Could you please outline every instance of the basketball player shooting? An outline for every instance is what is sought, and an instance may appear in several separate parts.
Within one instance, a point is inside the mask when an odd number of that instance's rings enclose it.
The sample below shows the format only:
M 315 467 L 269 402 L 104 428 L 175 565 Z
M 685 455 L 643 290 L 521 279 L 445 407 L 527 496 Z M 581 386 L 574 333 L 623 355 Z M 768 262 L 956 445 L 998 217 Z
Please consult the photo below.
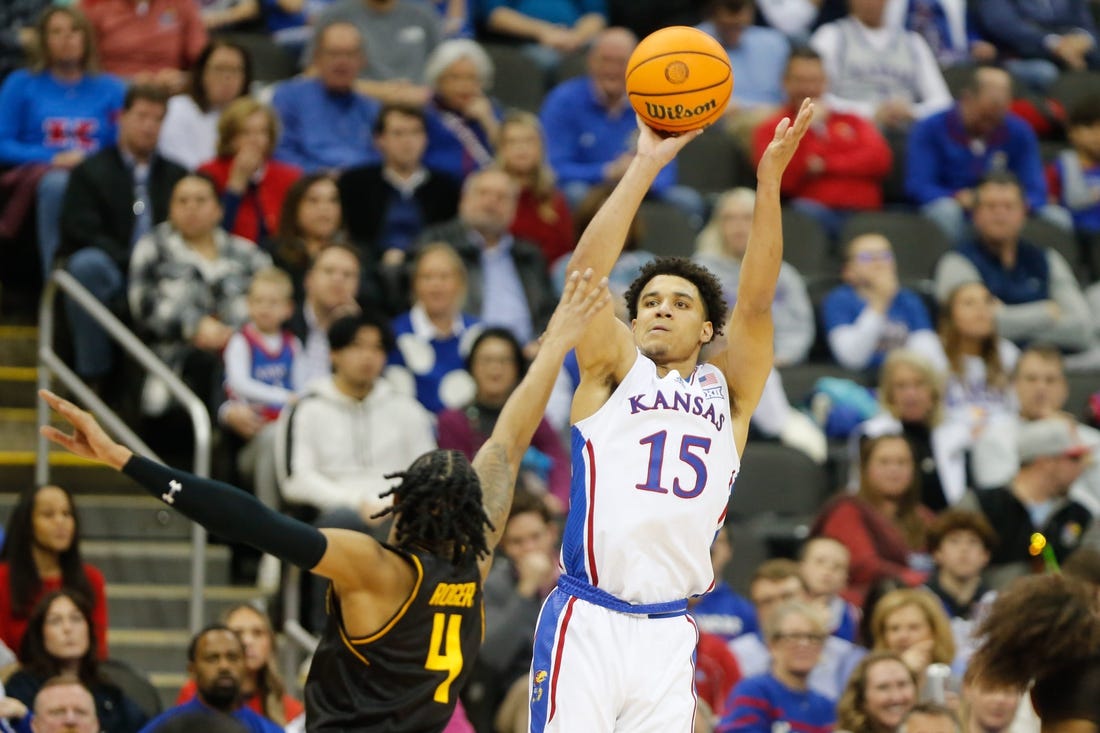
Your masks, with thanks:
M 706 269 L 680 258 L 661 258 L 646 266 L 625 294 L 631 326 L 616 320 L 611 304 L 595 317 L 576 347 L 582 377 L 572 404 L 572 491 L 562 550 L 564 573 L 542 609 L 536 631 L 531 677 L 531 732 L 574 731 L 691 732 L 696 704 L 693 662 L 698 630 L 686 612 L 688 597 L 707 592 L 714 584 L 709 547 L 723 522 L 753 413 L 773 364 L 772 304 L 782 258 L 780 183 L 784 171 L 812 119 L 813 107 L 807 100 L 793 122 L 781 120 L 759 164 L 757 195 L 748 249 L 743 260 L 736 304 L 725 327 L 728 345 L 707 363 L 699 363 L 700 351 L 722 328 L 726 308 L 718 281 Z M 698 132 L 664 139 L 641 123 L 637 153 L 616 189 L 585 231 L 570 262 L 570 269 L 590 268 L 598 275 L 607 275 L 621 253 L 628 227 L 656 175 Z
M 155 463 L 112 441 L 90 414 L 45 389 L 39 395 L 75 429 L 71 435 L 49 426 L 41 428 L 43 435 L 80 456 L 103 462 L 129 475 L 151 493 L 217 535 L 253 546 L 330 580 L 330 614 L 305 685 L 306 731 L 353 731 L 385 733 L 438 733 L 447 725 L 483 638 L 482 585 L 506 523 L 520 461 L 541 418 L 563 359 L 593 317 L 610 303 L 606 280 L 572 273 L 531 367 L 504 407 L 492 434 L 470 464 L 460 452 L 436 450 L 419 457 L 399 478 L 401 482 L 392 489 L 394 525 L 386 545 L 363 533 L 337 529 L 317 529 L 268 509 L 242 490 Z

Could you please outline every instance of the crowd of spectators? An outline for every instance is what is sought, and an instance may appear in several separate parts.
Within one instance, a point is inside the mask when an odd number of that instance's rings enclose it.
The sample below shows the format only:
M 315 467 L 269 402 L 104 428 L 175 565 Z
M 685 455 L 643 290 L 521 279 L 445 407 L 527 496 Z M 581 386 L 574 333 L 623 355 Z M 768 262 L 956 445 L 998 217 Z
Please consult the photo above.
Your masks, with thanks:
M 435 446 L 476 452 L 537 348 L 578 236 L 633 159 L 636 120 L 625 89 L 626 64 L 640 37 L 665 24 L 693 23 L 725 47 L 737 83 L 727 114 L 704 137 L 723 137 L 726 160 L 681 158 L 660 173 L 610 280 L 617 295 L 655 255 L 686 252 L 717 275 L 732 307 L 753 215 L 752 176 L 725 192 L 695 188 L 699 166 L 752 166 L 782 118 L 812 97 L 816 116 L 782 183 L 788 235 L 774 306 L 776 365 L 753 421 L 753 439 L 778 441 L 830 469 L 826 502 L 803 508 L 810 536 L 794 560 L 788 547 L 739 574 L 726 532 L 714 540 L 715 590 L 691 604 L 699 629 L 697 730 L 895 731 L 907 720 L 950 722 L 949 730 L 1035 730 L 1018 690 L 989 689 L 967 672 L 976 619 L 1011 579 L 1057 563 L 1100 578 L 1100 402 L 1068 387 L 1075 377 L 1100 394 L 1100 4 L 1094 0 L 465 0 L 8 0 L 0 10 L 0 241 L 46 276 L 62 267 L 144 339 L 204 402 L 220 431 L 225 470 L 268 503 L 317 524 L 385 535 L 386 476 Z M 105 674 L 107 617 L 102 573 L 81 561 L 72 495 L 60 486 L 27 491 L 10 517 L 0 567 L 0 650 L 20 661 L 0 700 L 0 721 L 41 732 L 62 716 L 116 733 L 179 724 L 196 711 L 217 710 L 253 731 L 300 724 L 301 708 L 276 671 L 271 621 L 245 606 L 193 639 L 181 705 L 153 721 Z M 531 643 L 538 607 L 556 579 L 555 547 L 569 501 L 568 412 L 578 370 L 568 358 L 545 418 L 522 465 L 521 484 L 486 591 L 486 644 L 451 731 L 524 731 Z M 150 422 L 179 409 L 161 381 L 129 379 L 109 338 L 82 308 L 64 301 L 74 370 L 100 394 Z M 512 109 L 494 94 L 515 70 L 495 63 L 510 51 L 534 64 L 535 110 Z M 646 211 L 663 211 L 690 232 L 682 243 L 647 235 Z M 317 630 L 324 619 L 324 587 L 307 592 L 303 620 Z M 808 365 L 828 375 L 805 393 L 792 376 Z M 273 79 L 271 52 L 298 72 Z

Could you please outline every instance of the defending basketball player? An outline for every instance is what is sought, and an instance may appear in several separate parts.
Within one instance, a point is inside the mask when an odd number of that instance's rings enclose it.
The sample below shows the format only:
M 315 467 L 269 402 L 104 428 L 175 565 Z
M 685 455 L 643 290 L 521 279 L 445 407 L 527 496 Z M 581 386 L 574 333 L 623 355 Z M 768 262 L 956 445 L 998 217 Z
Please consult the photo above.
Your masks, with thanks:
M 470 672 L 483 636 L 482 585 L 507 518 L 519 465 L 542 415 L 563 359 L 592 318 L 610 302 L 605 277 L 597 286 L 591 272 L 571 275 L 532 366 L 505 405 L 492 434 L 470 464 L 459 451 L 432 451 L 415 460 L 392 491 L 395 520 L 389 544 L 380 543 L 363 533 L 337 529 L 317 529 L 270 510 L 242 490 L 157 464 L 112 441 L 89 413 L 45 390 L 39 395 L 75 428 L 71 436 L 53 427 L 42 427 L 43 436 L 81 456 L 99 461 L 121 470 L 181 513 L 223 537 L 248 544 L 331 580 L 329 617 L 305 686 L 306 730 L 402 733 L 438 733 L 448 724 L 459 693 Z
M 714 582 L 708 548 L 722 523 L 753 413 L 773 363 L 772 303 L 782 257 L 779 181 L 813 116 L 812 104 L 806 102 L 794 122 L 782 120 L 759 164 L 757 195 L 749 245 L 743 260 L 737 301 L 726 327 L 728 347 L 700 364 L 700 350 L 721 330 L 725 308 L 718 281 L 706 270 L 684 259 L 664 258 L 648 265 L 626 293 L 630 327 L 617 320 L 610 305 L 595 317 L 576 347 L 582 377 L 572 404 L 573 486 L 562 551 L 565 572 L 543 607 L 536 632 L 531 679 L 531 731 L 691 732 L 695 707 L 693 658 L 698 633 L 686 610 L 688 597 L 707 592 Z M 621 252 L 627 229 L 654 177 L 694 135 L 663 139 L 641 124 L 638 151 L 625 176 L 584 233 L 569 265 L 608 273 Z

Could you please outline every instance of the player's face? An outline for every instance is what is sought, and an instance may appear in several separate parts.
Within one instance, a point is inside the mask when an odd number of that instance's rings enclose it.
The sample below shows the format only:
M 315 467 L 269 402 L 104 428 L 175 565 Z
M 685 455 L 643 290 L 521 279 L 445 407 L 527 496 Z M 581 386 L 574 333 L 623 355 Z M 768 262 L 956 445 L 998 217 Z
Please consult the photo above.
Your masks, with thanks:
M 922 422 L 928 419 L 935 406 L 933 390 L 922 371 L 903 363 L 894 368 L 888 388 L 889 400 L 897 414 L 898 419 L 904 422 Z
M 893 501 L 900 501 L 909 490 L 913 479 L 914 465 L 911 449 L 904 439 L 881 440 L 874 448 L 865 468 L 867 483 L 873 495 L 882 499 Z
M 50 656 L 63 663 L 78 661 L 88 652 L 90 640 L 87 620 L 73 601 L 68 596 L 58 596 L 51 603 L 45 615 L 43 627 L 43 637 L 45 649 Z
M 49 553 L 59 554 L 69 549 L 72 544 L 75 532 L 75 520 L 72 507 L 65 492 L 55 486 L 45 486 L 36 492 L 32 513 L 33 536 L 36 547 Z
M 995 335 L 995 314 L 992 294 L 980 283 L 971 283 L 961 286 L 955 293 L 950 304 L 950 317 L 956 329 L 961 336 L 972 339 L 983 339 Z
M 925 641 L 933 638 L 933 631 L 930 623 L 923 610 L 915 605 L 906 605 L 897 609 L 884 619 L 883 636 L 882 641 L 886 648 L 897 653 L 902 653 L 918 642 Z
M 768 645 L 773 657 L 773 663 L 776 668 L 797 677 L 804 678 L 809 675 L 820 659 L 824 643 L 827 637 L 819 625 L 798 613 L 791 613 L 782 620 L 776 634 Z
M 1013 688 L 986 688 L 979 683 L 964 684 L 963 696 L 969 706 L 972 721 L 976 722 L 982 731 L 996 732 L 1005 730 L 1014 719 L 1022 696 L 1021 691 Z
M 268 626 L 263 617 L 256 611 L 246 608 L 240 608 L 227 618 L 226 625 L 236 633 L 244 647 L 245 668 L 251 673 L 257 673 L 265 667 L 272 653 L 272 642 Z
M 943 538 L 933 557 L 935 564 L 957 580 L 965 580 L 977 578 L 988 563 L 991 557 L 979 536 L 973 531 L 960 529 L 949 533 Z
M 231 709 L 237 701 L 244 672 L 244 651 L 241 641 L 232 631 L 222 630 L 214 630 L 203 635 L 196 645 L 194 660 L 189 666 L 201 699 L 208 704 L 218 709 Z
M 916 688 L 909 671 L 902 662 L 890 658 L 872 664 L 866 671 L 864 695 L 864 711 L 875 729 L 887 731 L 896 730 L 908 712 L 916 702 Z
M 94 700 L 88 690 L 79 684 L 61 684 L 43 689 L 36 697 L 34 703 L 34 716 L 31 723 L 32 733 L 95 733 L 99 729 Z
M 657 275 L 645 285 L 638 299 L 637 315 L 632 324 L 635 341 L 644 354 L 658 364 L 694 358 L 703 344 L 709 342 L 714 334 L 712 324 L 706 319 L 702 299 L 695 285 L 683 278 L 672 275 Z
M 810 593 L 816 596 L 830 596 L 839 592 L 847 584 L 849 565 L 849 556 L 847 550 L 838 543 L 830 541 L 815 541 L 809 547 L 801 564 L 801 574 Z
M 1013 384 L 1020 406 L 1020 415 L 1026 419 L 1033 420 L 1049 417 L 1061 409 L 1068 397 L 1068 388 L 1060 365 L 1057 361 L 1032 352 L 1026 354 L 1020 358 Z

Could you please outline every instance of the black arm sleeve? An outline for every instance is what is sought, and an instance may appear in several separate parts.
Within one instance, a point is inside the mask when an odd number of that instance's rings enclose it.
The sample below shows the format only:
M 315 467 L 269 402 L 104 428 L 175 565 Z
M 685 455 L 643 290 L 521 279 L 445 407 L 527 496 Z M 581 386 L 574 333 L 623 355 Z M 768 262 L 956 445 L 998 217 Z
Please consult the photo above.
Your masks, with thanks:
M 246 544 L 309 571 L 319 563 L 327 548 L 327 539 L 314 527 L 271 510 L 247 492 L 227 484 L 207 479 L 159 464 L 148 459 L 134 455 L 121 470 L 146 488 L 149 493 L 165 502 L 193 521 L 197 522 L 211 532 L 231 540 Z

